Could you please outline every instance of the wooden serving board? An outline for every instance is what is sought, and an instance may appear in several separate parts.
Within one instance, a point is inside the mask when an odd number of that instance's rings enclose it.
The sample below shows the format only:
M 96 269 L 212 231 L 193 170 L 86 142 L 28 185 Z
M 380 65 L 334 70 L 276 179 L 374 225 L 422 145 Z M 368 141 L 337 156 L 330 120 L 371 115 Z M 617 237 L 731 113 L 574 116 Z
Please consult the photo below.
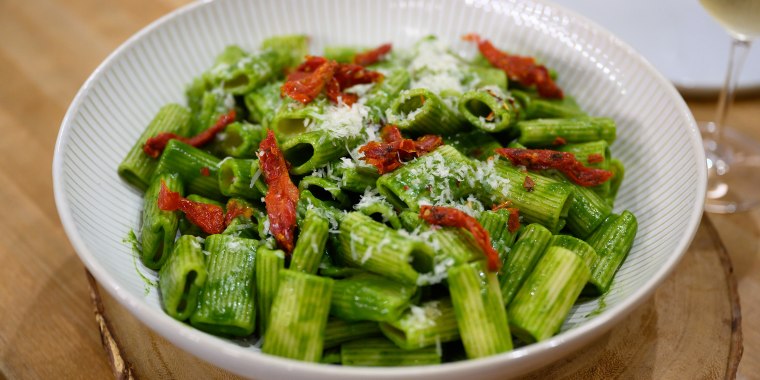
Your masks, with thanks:
M 742 351 L 741 314 L 735 281 L 730 260 L 709 218 L 703 218 L 696 236 L 686 255 L 675 270 L 658 289 L 654 295 L 613 329 L 581 350 L 524 377 L 522 379 L 603 379 L 615 378 L 634 379 L 734 379 Z M 142 324 L 95 282 L 88 273 L 96 320 L 100 329 L 103 344 L 117 378 L 237 379 L 237 376 L 202 361 L 174 346 Z

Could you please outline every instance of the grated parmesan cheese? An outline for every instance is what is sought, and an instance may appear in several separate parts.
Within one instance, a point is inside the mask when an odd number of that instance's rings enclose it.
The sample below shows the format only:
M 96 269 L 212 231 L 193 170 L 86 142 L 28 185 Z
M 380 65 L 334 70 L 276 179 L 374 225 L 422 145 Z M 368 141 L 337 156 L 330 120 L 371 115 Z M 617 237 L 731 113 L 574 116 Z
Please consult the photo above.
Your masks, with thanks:
M 364 194 L 360 196 L 359 202 L 354 205 L 354 210 L 361 210 L 366 208 L 374 204 L 386 204 L 390 207 L 390 204 L 383 195 L 380 194 L 377 189 L 368 187 L 365 190 Z
M 365 122 L 369 117 L 369 110 L 367 106 L 357 103 L 350 106 L 340 103 L 336 105 L 330 105 L 325 108 L 324 113 L 312 113 L 305 123 L 307 130 L 314 130 L 325 131 L 331 136 L 341 139 L 351 139 L 361 137 L 364 131 L 364 126 Z

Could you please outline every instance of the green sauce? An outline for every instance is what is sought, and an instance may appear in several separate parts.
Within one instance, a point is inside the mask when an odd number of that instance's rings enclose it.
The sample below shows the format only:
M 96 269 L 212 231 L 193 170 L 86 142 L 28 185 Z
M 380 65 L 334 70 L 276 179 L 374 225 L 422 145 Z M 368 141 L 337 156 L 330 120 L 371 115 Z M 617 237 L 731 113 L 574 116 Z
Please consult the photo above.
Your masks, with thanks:
M 158 286 L 157 282 L 154 282 L 143 273 L 137 263 L 137 259 L 141 254 L 141 246 L 133 230 L 131 228 L 128 233 L 126 238 L 123 239 L 123 243 L 131 245 L 132 253 L 133 265 L 135 270 L 143 281 L 144 283 L 144 294 L 145 296 L 149 295 L 152 289 Z

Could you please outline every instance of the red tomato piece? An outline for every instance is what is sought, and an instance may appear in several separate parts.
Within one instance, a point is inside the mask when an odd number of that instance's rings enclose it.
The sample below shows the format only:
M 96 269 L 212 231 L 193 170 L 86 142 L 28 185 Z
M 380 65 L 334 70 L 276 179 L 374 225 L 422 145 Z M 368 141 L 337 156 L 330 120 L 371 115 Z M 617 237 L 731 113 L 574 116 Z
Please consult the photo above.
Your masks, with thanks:
M 205 233 L 212 234 L 218 234 L 223 232 L 225 227 L 224 218 L 224 211 L 220 206 L 192 201 L 180 196 L 178 192 L 171 191 L 162 180 L 157 203 L 160 210 L 167 211 L 174 211 L 179 210 L 184 212 L 189 221 L 202 229 Z
M 287 76 L 287 80 L 281 88 L 281 96 L 286 95 L 302 103 L 307 104 L 314 100 L 323 92 L 334 103 L 343 103 L 349 106 L 355 103 L 358 99 L 358 95 L 342 92 L 347 88 L 359 84 L 365 84 L 382 81 L 383 76 L 380 72 L 367 70 L 358 64 L 340 64 L 322 57 L 309 56 L 306 60 Z
M 416 140 L 404 139 L 399 130 L 395 125 L 386 125 L 381 131 L 381 136 L 384 142 L 371 141 L 359 148 L 359 152 L 365 154 L 362 158 L 364 161 L 376 167 L 381 175 L 390 172 L 401 166 L 402 161 L 406 161 L 416 158 L 437 148 L 438 146 L 443 145 L 443 141 L 440 136 L 432 135 L 426 135 L 421 137 Z
M 360 53 L 356 54 L 352 63 L 363 66 L 367 66 L 376 63 L 391 51 L 392 47 L 391 43 L 387 43 L 377 47 L 377 48 Z
M 420 209 L 420 217 L 430 224 L 442 226 L 463 228 L 468 230 L 472 234 L 476 241 L 483 251 L 487 259 L 489 271 L 498 271 L 501 265 L 501 261 L 496 250 L 492 246 L 489 234 L 475 218 L 458 209 L 449 207 L 424 205 Z
M 533 149 L 497 148 L 495 152 L 509 159 L 515 165 L 522 165 L 529 169 L 533 170 L 556 169 L 568 177 L 573 182 L 584 187 L 599 185 L 610 179 L 613 175 L 611 171 L 600 169 L 586 167 L 571 153 L 551 150 Z
M 230 124 L 235 121 L 236 113 L 234 109 L 218 118 L 214 125 L 193 137 L 184 137 L 173 133 L 163 132 L 147 140 L 143 147 L 144 153 L 153 158 L 158 158 L 161 154 L 170 140 L 176 139 L 195 147 L 200 147 L 212 141 L 215 136 Z
M 541 97 L 563 99 L 563 92 L 551 78 L 546 67 L 536 63 L 534 58 L 530 57 L 511 55 L 496 48 L 490 41 L 482 39 L 479 35 L 473 33 L 463 36 L 464 40 L 476 43 L 481 53 L 493 66 L 502 70 L 506 73 L 509 79 L 526 86 L 530 86 L 535 85 L 538 93 Z
M 224 221 L 225 226 L 229 226 L 230 223 L 236 218 L 240 216 L 250 219 L 253 214 L 253 209 L 241 204 L 234 199 L 230 199 L 227 203 L 226 208 L 226 212 L 225 216 Z
M 270 223 L 270 231 L 277 242 L 279 247 L 288 253 L 293 252 L 296 224 L 296 208 L 299 196 L 298 190 L 289 177 L 287 163 L 281 151 L 278 146 L 273 132 L 269 130 L 266 137 L 260 144 L 258 155 L 260 162 L 260 166 L 269 189 L 265 197 L 265 204 Z

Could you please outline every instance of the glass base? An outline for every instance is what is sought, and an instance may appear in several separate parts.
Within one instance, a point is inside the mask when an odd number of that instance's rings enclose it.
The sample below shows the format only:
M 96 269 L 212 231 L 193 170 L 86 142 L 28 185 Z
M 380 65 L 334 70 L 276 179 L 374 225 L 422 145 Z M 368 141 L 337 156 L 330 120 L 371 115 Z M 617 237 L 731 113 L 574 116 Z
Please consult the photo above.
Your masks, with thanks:
M 720 146 L 711 138 L 715 127 L 713 123 L 701 122 L 699 126 L 703 137 L 708 169 L 708 182 L 705 206 L 705 211 L 713 213 L 733 213 L 745 211 L 760 206 L 760 144 L 747 136 L 735 130 L 725 127 L 723 137 Z

